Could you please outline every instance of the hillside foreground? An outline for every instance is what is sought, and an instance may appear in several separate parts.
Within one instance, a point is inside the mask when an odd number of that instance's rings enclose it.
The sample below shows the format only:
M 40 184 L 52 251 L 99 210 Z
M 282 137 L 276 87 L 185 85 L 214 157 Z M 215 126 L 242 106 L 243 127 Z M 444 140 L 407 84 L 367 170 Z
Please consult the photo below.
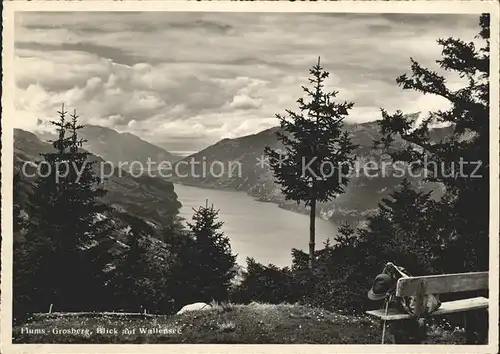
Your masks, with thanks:
M 211 309 L 188 312 L 180 315 L 158 315 L 122 316 L 110 314 L 72 315 L 55 313 L 47 316 L 35 316 L 22 325 L 13 326 L 13 343 L 20 343 L 144 343 L 157 344 L 168 343 L 271 344 L 380 344 L 382 329 L 381 323 L 364 316 L 347 315 L 301 305 L 252 303 L 248 305 L 232 304 L 213 304 Z M 426 344 L 465 344 L 463 331 L 434 325 L 429 328 Z M 87 329 L 87 333 L 68 333 Z M 98 334 L 105 327 L 107 334 Z

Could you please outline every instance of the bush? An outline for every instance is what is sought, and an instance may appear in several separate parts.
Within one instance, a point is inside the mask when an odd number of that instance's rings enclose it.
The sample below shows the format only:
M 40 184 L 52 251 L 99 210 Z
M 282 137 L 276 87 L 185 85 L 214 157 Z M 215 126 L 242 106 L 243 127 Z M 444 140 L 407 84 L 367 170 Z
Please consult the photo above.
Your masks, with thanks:
M 288 267 L 280 268 L 274 265 L 270 264 L 266 266 L 257 262 L 252 258 L 247 258 L 247 269 L 243 271 L 241 283 L 234 288 L 231 296 L 233 301 L 241 303 L 260 302 L 275 304 L 284 303 L 282 302 L 291 303 L 299 300 L 296 283 L 293 272 Z

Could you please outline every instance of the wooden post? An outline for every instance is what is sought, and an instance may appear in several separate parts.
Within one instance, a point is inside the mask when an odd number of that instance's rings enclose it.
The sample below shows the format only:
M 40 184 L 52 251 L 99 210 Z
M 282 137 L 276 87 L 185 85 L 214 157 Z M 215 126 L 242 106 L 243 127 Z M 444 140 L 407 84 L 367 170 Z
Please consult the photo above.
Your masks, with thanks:
M 426 304 L 424 304 L 425 298 L 425 292 L 427 285 L 426 281 L 425 280 L 421 280 L 418 285 L 415 298 L 416 303 L 415 304 L 415 316 L 418 318 L 424 314 Z
M 425 295 L 427 288 L 427 282 L 424 278 L 419 284 L 417 290 L 416 297 L 416 301 L 415 314 L 418 326 L 417 329 L 418 330 L 417 337 L 418 343 L 424 340 L 426 336 L 426 325 L 425 318 L 420 317 L 425 314 L 427 305 L 426 301 L 427 297 Z
M 53 304 L 51 303 L 49 307 L 49 309 L 48 313 L 51 314 L 52 312 Z

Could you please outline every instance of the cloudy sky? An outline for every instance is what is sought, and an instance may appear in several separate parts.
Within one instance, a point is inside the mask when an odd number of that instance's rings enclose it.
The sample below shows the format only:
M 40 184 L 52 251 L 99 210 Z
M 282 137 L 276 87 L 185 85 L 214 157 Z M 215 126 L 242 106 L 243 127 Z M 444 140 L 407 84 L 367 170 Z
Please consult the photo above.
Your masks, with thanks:
M 397 76 L 408 71 L 410 57 L 434 69 L 441 50 L 436 42 L 437 38 L 456 37 L 471 41 L 478 32 L 478 15 L 402 15 L 356 14 L 160 13 L 84 13 L 25 13 L 16 13 L 15 42 L 15 62 L 17 126 L 31 130 L 44 128 L 44 121 L 52 117 L 63 101 L 70 110 L 76 108 L 85 123 L 96 124 L 134 133 L 144 139 L 173 151 L 196 151 L 221 139 L 251 134 L 278 124 L 274 115 L 296 107 L 296 99 L 302 96 L 301 85 L 307 84 L 308 71 L 320 55 L 323 66 L 331 73 L 329 87 L 339 91 L 339 99 L 355 101 L 349 120 L 357 123 L 380 119 L 379 107 L 391 110 L 401 109 L 406 112 L 427 111 L 442 107 L 446 103 L 439 99 L 401 90 L 394 81 Z M 449 77 L 450 84 L 459 85 L 456 77 Z

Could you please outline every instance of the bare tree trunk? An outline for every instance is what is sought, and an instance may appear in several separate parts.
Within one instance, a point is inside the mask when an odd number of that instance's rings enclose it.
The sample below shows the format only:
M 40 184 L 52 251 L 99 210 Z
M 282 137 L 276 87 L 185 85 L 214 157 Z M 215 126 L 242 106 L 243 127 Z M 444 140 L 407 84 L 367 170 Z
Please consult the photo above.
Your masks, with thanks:
M 316 206 L 316 200 L 315 198 L 311 200 L 310 207 L 310 231 L 309 252 L 309 268 L 311 272 L 311 274 L 314 268 L 315 248 L 315 228 Z

